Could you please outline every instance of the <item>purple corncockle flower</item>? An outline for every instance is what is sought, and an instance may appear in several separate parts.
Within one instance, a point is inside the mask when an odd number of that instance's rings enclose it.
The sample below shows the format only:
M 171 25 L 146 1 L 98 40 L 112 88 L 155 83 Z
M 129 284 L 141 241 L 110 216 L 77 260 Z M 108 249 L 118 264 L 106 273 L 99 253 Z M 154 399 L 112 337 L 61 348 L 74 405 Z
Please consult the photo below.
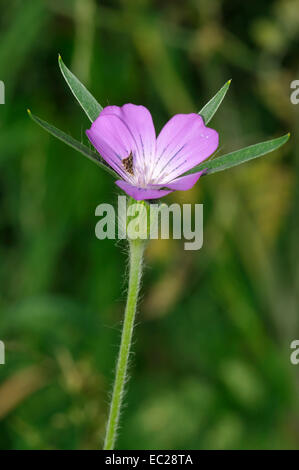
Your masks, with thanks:
M 114 106 L 108 106 L 103 109 L 86 134 L 93 145 L 103 158 L 122 178 L 115 183 L 135 200 L 156 199 L 164 196 L 175 190 L 188 190 L 196 183 L 204 171 L 197 172 L 183 176 L 182 175 L 209 157 L 218 148 L 218 133 L 213 129 L 206 127 L 201 116 L 195 113 L 187 114 L 177 114 L 168 121 L 157 137 L 150 112 L 143 106 L 131 104 L 126 104 L 122 107 Z

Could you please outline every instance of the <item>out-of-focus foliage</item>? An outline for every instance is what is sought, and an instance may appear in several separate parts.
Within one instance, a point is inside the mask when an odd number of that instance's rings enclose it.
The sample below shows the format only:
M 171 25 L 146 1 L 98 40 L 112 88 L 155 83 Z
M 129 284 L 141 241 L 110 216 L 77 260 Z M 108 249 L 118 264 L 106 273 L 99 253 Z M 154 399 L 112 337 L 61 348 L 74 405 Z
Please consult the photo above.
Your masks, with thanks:
M 0 338 L 6 345 L 6 365 L 0 365 L 0 447 L 6 449 L 60 449 L 99 448 L 103 435 L 124 306 L 126 249 L 111 242 L 95 239 L 95 207 L 102 202 L 114 202 L 118 191 L 109 176 L 73 150 L 46 134 L 27 118 L 26 107 L 85 143 L 84 131 L 90 123 L 67 88 L 57 65 L 57 53 L 61 53 L 66 63 L 102 104 L 142 103 L 151 110 L 158 130 L 173 113 L 198 111 L 229 78 L 233 79 L 229 92 L 210 125 L 219 131 L 223 153 L 292 131 L 292 141 L 272 155 L 231 170 L 204 178 L 189 192 L 176 192 L 167 201 L 204 202 L 204 247 L 198 252 L 185 252 L 181 241 L 154 241 L 148 246 L 143 291 L 131 364 L 131 376 L 119 441 L 119 448 L 191 449 L 299 448 L 299 366 L 290 365 L 290 342 L 298 337 L 299 287 L 298 242 L 299 234 L 298 153 L 299 106 L 290 104 L 290 81 L 299 78 L 298 56 L 299 36 L 299 12 L 297 0 L 246 2 L 211 0 L 162 1 L 150 0 L 35 0 L 0 2 L 0 78 L 6 85 L 6 104 L 0 106 L 0 240 Z

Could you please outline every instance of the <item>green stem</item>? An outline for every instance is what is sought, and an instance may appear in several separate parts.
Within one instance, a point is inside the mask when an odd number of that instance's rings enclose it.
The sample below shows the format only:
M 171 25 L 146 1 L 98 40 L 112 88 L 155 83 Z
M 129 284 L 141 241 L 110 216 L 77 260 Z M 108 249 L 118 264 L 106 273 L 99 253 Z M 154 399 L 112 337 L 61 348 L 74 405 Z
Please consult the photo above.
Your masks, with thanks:
M 144 241 L 139 240 L 129 241 L 130 249 L 130 264 L 129 277 L 128 294 L 124 320 L 121 342 L 117 364 L 116 373 L 108 420 L 104 445 L 104 450 L 113 450 L 115 443 L 119 420 L 124 388 L 126 381 L 127 370 L 135 318 L 136 309 L 142 269 L 143 254 L 145 245 Z

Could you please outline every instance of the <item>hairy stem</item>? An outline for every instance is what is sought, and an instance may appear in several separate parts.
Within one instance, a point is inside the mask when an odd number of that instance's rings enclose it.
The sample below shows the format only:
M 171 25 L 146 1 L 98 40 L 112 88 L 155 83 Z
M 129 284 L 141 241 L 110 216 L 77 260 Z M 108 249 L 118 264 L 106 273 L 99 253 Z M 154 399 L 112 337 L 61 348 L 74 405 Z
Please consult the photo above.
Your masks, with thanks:
M 129 280 L 127 302 L 125 312 L 121 342 L 116 369 L 116 373 L 109 414 L 104 445 L 104 450 L 113 450 L 114 448 L 119 421 L 124 389 L 126 378 L 134 325 L 142 268 L 142 263 L 145 244 L 143 240 L 132 240 L 129 242 L 130 248 L 130 259 Z

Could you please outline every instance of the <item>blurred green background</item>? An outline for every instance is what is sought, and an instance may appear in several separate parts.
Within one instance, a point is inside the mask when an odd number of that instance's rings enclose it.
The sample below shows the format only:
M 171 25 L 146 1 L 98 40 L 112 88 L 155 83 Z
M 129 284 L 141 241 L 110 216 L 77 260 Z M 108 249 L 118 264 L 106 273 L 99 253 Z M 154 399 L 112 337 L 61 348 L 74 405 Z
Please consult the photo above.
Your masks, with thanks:
M 299 338 L 299 275 L 298 140 L 299 106 L 290 104 L 290 81 L 299 78 L 298 52 L 299 40 L 299 10 L 297 0 L 239 2 L 235 0 L 109 0 L 98 2 L 94 0 L 0 1 L 0 78 L 6 85 L 6 104 L 0 106 L 0 286 L 0 338 L 6 344 L 6 364 L 0 366 L 0 445 L 2 449 L 97 449 L 102 442 L 125 302 L 127 252 L 125 246 L 109 240 L 100 241 L 94 236 L 95 208 L 101 202 L 115 202 L 118 193 L 112 179 L 85 158 L 54 139 L 27 118 L 26 108 L 82 141 L 89 122 L 73 98 L 57 67 L 58 52 L 74 73 L 86 84 L 102 105 L 131 102 L 149 107 L 158 131 L 173 114 L 198 111 L 229 78 L 233 80 L 228 95 L 210 125 L 218 130 L 223 153 L 292 131 L 291 142 L 271 155 L 234 169 L 201 179 L 192 190 L 169 195 L 164 201 L 199 202 L 204 204 L 204 247 L 198 252 L 183 251 L 183 241 L 152 241 L 147 250 L 145 272 L 130 371 L 131 375 L 117 448 L 126 449 L 268 449 L 299 448 L 299 366 L 290 365 L 290 341 Z

